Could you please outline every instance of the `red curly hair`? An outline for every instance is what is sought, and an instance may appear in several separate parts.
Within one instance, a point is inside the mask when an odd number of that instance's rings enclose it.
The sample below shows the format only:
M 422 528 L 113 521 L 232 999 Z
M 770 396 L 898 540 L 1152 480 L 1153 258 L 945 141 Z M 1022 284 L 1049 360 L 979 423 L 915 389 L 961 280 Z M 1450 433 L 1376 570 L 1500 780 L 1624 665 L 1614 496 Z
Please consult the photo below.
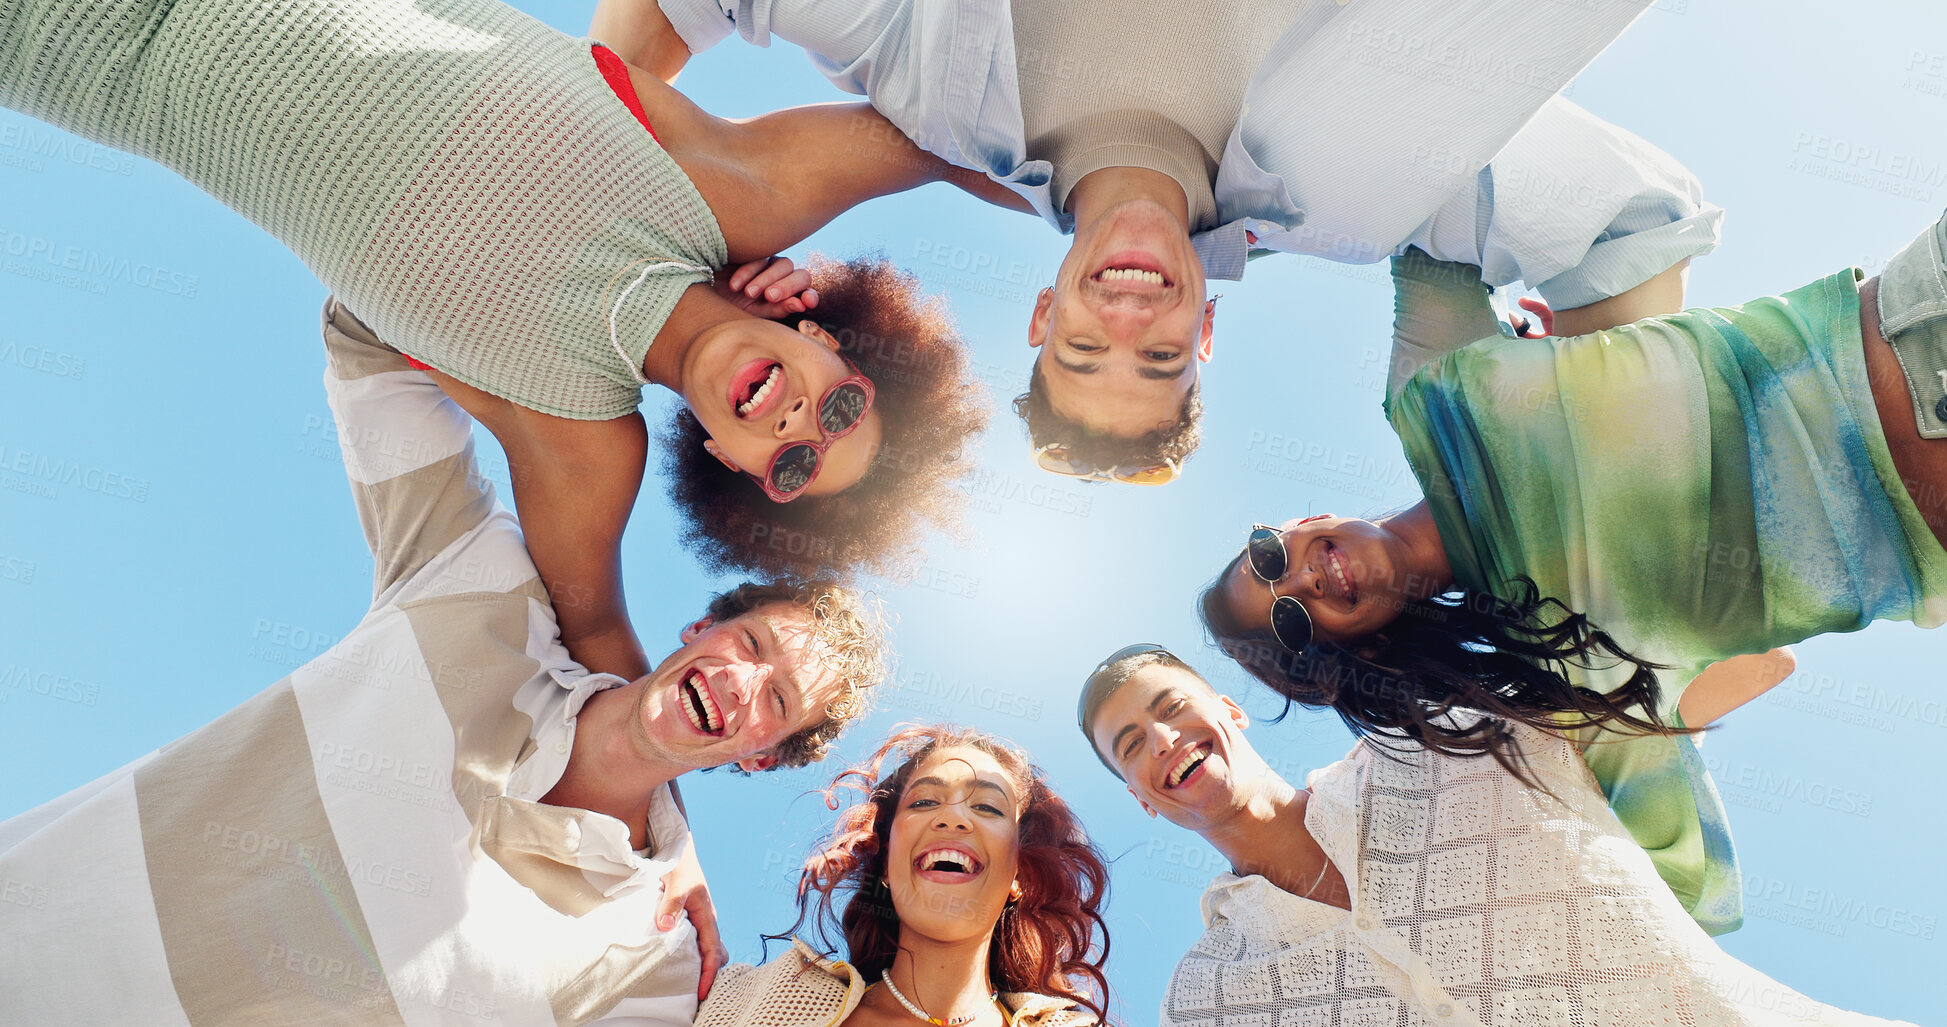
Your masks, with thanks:
M 1004 739 L 969 728 L 949 725 L 899 727 L 867 760 L 837 776 L 824 793 L 829 809 L 839 809 L 841 791 L 857 791 L 863 797 L 842 812 L 830 838 L 807 859 L 798 888 L 798 921 L 773 939 L 787 938 L 812 919 L 826 953 L 835 952 L 834 935 L 842 935 L 850 962 L 870 981 L 892 965 L 901 927 L 886 884 L 886 854 L 892 821 L 913 770 L 939 749 L 972 748 L 990 755 L 1014 781 L 1023 797 L 1018 825 L 1020 841 L 1017 875 L 1021 896 L 994 925 L 988 972 L 997 989 L 1063 998 L 1084 1007 L 1106 1022 L 1108 933 L 1102 913 L 1109 879 L 1104 859 L 1069 806 L 1053 790 L 1025 753 Z M 841 892 L 848 895 L 841 915 L 833 909 Z M 898 765 L 882 775 L 883 766 L 895 759 Z

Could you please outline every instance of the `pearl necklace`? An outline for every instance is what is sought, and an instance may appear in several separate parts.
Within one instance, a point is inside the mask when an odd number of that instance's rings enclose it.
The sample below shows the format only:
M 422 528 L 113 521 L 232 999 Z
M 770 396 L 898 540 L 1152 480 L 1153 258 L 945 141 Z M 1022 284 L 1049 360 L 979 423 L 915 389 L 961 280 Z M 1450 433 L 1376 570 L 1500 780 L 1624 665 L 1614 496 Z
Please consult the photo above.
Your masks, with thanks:
M 898 1002 L 917 1018 L 937 1027 L 962 1027 L 973 1022 L 978 1017 L 978 1011 L 944 1019 L 929 1016 L 926 1012 L 902 994 L 893 982 L 889 969 L 882 971 L 881 980 Z M 998 1002 L 998 991 L 990 995 L 989 1003 Z

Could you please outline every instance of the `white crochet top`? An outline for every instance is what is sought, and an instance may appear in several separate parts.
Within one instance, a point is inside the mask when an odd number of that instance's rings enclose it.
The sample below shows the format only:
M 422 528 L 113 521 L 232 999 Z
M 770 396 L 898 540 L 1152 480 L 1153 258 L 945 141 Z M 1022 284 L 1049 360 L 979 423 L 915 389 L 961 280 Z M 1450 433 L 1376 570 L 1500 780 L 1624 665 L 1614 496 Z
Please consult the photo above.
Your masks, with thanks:
M 642 358 L 682 292 L 728 260 L 717 222 L 695 187 L 602 77 L 586 40 L 573 39 L 495 0 L 151 0 L 42 0 L 0 5 L 0 102 L 110 146 L 156 159 L 277 237 L 387 343 L 469 384 L 545 413 L 580 419 L 614 419 L 639 405 Z
M 1206 932 L 1173 972 L 1159 1019 L 1172 1027 L 1561 1027 L 1703 1027 L 1707 1025 L 1878 1024 L 1889 1022 L 1834 1009 L 1787 988 L 1731 958 L 1691 919 L 1614 816 L 1572 745 L 1531 729 L 1515 727 L 1536 775 L 1558 799 L 1520 783 L 1491 759 L 1461 759 L 1415 749 L 1390 759 L 1362 740 L 1347 758 L 1311 774 L 1307 826 L 1345 877 L 1354 906 L 1350 912 L 1292 895 L 1257 877 L 1218 877 L 1202 898 Z
M 723 967 L 696 1017 L 695 1027 L 836 1027 L 857 1009 L 870 985 L 848 962 L 825 959 L 801 940 L 793 939 L 791 949 L 760 967 L 743 963 Z M 1094 1015 L 1061 999 L 1033 994 L 1006 993 L 1001 996 L 1002 1005 L 1011 1013 L 1010 1027 L 1091 1027 L 1099 1022 Z

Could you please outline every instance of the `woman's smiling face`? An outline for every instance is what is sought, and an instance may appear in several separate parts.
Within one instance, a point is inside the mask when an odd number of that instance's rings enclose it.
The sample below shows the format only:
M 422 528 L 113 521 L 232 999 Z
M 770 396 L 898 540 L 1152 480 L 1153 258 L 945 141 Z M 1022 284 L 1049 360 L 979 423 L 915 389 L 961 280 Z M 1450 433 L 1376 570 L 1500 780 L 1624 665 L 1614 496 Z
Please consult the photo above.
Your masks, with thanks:
M 1275 596 L 1290 596 L 1300 601 L 1313 621 L 1315 637 L 1341 643 L 1377 632 L 1396 619 L 1409 599 L 1407 585 L 1399 571 L 1404 550 L 1400 539 L 1381 525 L 1362 519 L 1321 515 L 1287 522 L 1278 530 L 1285 557 L 1282 575 L 1268 583 L 1253 570 L 1247 554 L 1236 560 L 1220 585 L 1228 616 L 1245 632 L 1270 632 L 1270 609 Z
M 903 933 L 911 931 L 937 942 L 963 941 L 988 936 L 998 920 L 1014 886 L 1020 850 L 1019 826 L 1022 796 L 1020 786 L 993 756 L 979 749 L 965 746 L 938 750 L 928 755 L 912 772 L 891 821 L 887 849 L 887 881 Z
M 683 366 L 683 400 L 710 437 L 706 447 L 728 466 L 763 478 L 779 448 L 791 442 L 822 442 L 826 437 L 817 419 L 819 402 L 833 385 L 855 373 L 837 351 L 839 342 L 813 322 L 803 322 L 796 329 L 758 318 L 740 318 L 712 328 L 698 337 Z M 817 474 L 804 489 L 804 495 L 827 495 L 845 490 L 867 473 L 882 441 L 883 423 L 877 409 L 868 409 L 854 431 L 832 442 L 820 459 Z

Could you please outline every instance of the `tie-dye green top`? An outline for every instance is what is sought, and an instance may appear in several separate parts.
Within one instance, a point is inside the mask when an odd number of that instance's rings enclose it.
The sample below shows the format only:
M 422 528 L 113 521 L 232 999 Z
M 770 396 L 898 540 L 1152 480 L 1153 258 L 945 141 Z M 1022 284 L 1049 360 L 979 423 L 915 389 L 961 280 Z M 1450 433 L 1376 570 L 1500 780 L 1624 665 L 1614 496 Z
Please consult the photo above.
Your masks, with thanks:
M 1858 275 L 1849 269 L 1794 291 L 1729 308 L 1695 309 L 1576 338 L 1517 339 L 1504 333 L 1451 348 L 1410 373 L 1389 398 L 1385 409 L 1424 490 L 1458 583 L 1498 593 L 1521 575 L 1584 614 L 1637 656 L 1673 667 L 1661 674 L 1667 716 L 1687 683 L 1709 663 L 1887 619 L 1911 619 L 1930 627 L 1947 618 L 1947 559 L 1910 500 L 1892 464 L 1866 379 L 1859 330 Z M 1688 741 L 1647 739 L 1589 744 L 1586 754 L 1618 812 L 1701 923 L 1714 931 L 1732 930 L 1739 920 L 1736 871 L 1720 800 Z M 1488 299 L 1477 273 L 1412 252 L 1394 261 L 1403 328 L 1426 332 L 1425 308 L 1469 313 L 1450 322 L 1478 329 Z M 1572 671 L 1605 691 L 1621 681 L 1617 671 Z

